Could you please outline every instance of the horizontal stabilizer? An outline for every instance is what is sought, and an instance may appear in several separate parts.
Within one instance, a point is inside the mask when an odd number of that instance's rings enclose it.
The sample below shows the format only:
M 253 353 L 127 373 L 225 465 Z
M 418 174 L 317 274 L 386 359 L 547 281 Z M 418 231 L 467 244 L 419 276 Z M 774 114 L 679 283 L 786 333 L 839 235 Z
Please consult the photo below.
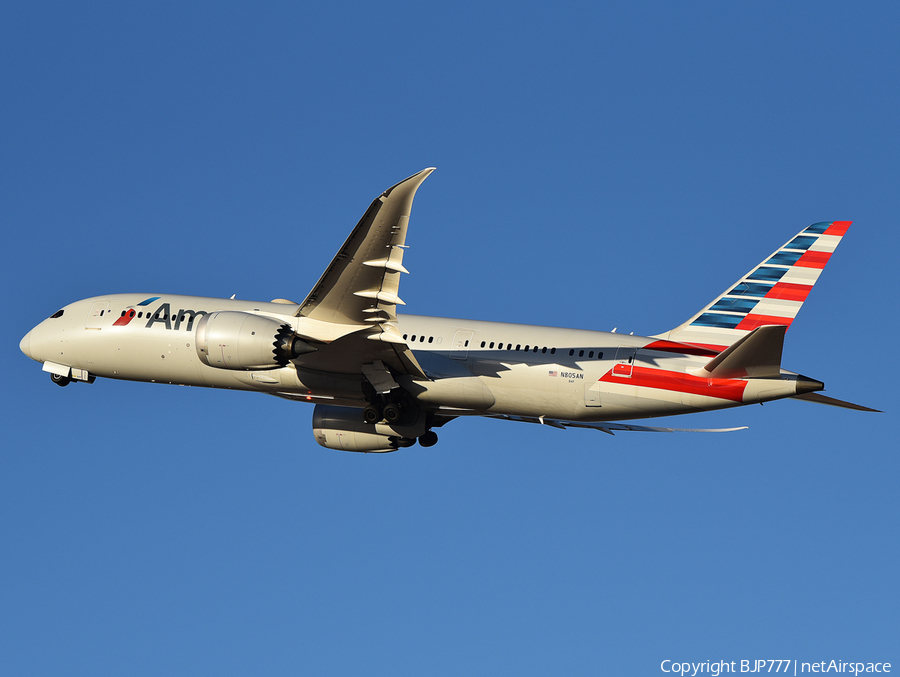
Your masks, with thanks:
M 723 378 L 776 378 L 780 376 L 784 338 L 787 327 L 783 325 L 769 325 L 758 327 L 737 341 L 704 366 L 710 377 Z
M 817 403 L 860 411 L 883 413 L 881 410 L 871 408 L 843 401 L 833 398 L 825 396 L 819 393 L 814 392 L 795 396 L 791 399 L 798 399 Z

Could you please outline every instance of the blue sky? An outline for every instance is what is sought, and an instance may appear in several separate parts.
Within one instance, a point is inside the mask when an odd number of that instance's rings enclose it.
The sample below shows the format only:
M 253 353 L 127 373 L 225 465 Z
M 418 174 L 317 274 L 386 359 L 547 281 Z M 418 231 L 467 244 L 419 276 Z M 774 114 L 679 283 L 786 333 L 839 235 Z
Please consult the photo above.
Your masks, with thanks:
M 9 360 L 1 414 L 6 437 L 0 461 L 0 662 L 11 675 L 660 674 L 659 662 L 757 659 L 900 661 L 898 509 L 896 298 L 900 76 L 900 10 L 891 3 L 619 3 L 275 4 L 258 7 L 233 3 L 36 3 L 4 8 L 0 27 L 0 205 L 4 228 L 0 277 L 15 308 L 0 324 Z M 806 225 L 827 219 L 855 221 L 786 338 L 784 366 L 826 382 L 827 394 L 886 410 L 871 415 L 792 401 L 668 420 L 683 427 L 751 426 L 732 435 L 607 435 L 485 420 L 457 420 L 443 429 L 438 447 L 362 456 L 321 449 L 312 438 L 309 407 L 260 395 L 106 381 L 60 389 L 16 348 L 22 335 L 56 309 L 82 297 L 126 291 L 302 300 L 370 201 L 389 185 L 427 166 L 438 167 L 415 198 L 401 293 L 409 312 L 649 334 L 675 327 Z

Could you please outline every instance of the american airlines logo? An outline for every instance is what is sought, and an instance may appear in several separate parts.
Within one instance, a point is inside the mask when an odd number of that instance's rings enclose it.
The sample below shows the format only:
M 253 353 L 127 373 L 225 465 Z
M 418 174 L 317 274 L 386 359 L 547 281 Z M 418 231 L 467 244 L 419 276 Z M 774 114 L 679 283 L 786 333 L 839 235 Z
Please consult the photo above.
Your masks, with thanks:
M 208 311 L 187 309 L 179 309 L 177 313 L 172 314 L 169 302 L 165 302 L 152 312 L 148 310 L 145 328 L 150 328 L 157 323 L 162 323 L 167 330 L 180 330 L 183 326 L 188 332 L 192 329 L 194 321 L 197 317 L 208 314 Z M 127 326 L 137 315 L 143 315 L 143 311 L 136 310 L 137 308 L 150 305 L 161 297 L 151 297 L 133 307 L 127 308 L 122 315 L 114 322 L 112 326 Z

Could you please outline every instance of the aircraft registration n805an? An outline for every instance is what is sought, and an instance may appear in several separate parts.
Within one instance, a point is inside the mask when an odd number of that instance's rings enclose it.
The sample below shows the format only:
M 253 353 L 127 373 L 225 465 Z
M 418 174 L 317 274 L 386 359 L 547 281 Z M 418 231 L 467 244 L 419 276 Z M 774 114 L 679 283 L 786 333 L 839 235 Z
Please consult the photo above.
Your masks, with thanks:
M 90 298 L 67 305 L 27 333 L 19 347 L 60 385 L 104 378 L 255 391 L 314 404 L 313 433 L 318 444 L 333 449 L 379 453 L 413 445 L 431 446 L 438 441 L 434 430 L 461 416 L 482 416 L 554 426 L 591 428 L 603 431 L 676 431 L 619 422 L 795 398 L 867 411 L 875 410 L 823 396 L 824 383 L 781 368 L 784 335 L 851 222 L 823 222 L 808 226 L 680 326 L 650 338 L 593 331 L 398 314 L 400 277 L 404 274 L 403 256 L 413 196 L 434 168 L 426 169 L 389 188 L 372 203 L 302 304 L 280 299 L 268 303 L 152 293 L 118 294 Z

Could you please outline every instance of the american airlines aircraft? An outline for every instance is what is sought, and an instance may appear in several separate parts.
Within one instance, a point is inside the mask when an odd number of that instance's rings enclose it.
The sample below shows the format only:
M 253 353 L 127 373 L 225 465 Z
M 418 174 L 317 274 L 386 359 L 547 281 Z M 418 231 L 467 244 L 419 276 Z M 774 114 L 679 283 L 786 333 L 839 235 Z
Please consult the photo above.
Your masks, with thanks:
M 876 410 L 822 396 L 824 383 L 781 368 L 784 335 L 851 222 L 818 222 L 803 230 L 684 323 L 665 333 L 644 337 L 605 332 L 398 314 L 399 289 L 408 223 L 415 191 L 434 169 L 429 167 L 388 189 L 372 203 L 302 304 L 277 298 L 269 303 L 152 293 L 110 294 L 71 303 L 33 328 L 20 342 L 21 351 L 42 365 L 56 384 L 94 383 L 95 377 L 253 391 L 315 404 L 312 428 L 317 443 L 330 449 L 382 453 L 418 443 L 426 447 L 437 443 L 435 429 L 460 416 L 482 416 L 554 426 L 591 428 L 603 431 L 674 431 L 616 421 L 689 413 L 794 398 L 866 411 Z

